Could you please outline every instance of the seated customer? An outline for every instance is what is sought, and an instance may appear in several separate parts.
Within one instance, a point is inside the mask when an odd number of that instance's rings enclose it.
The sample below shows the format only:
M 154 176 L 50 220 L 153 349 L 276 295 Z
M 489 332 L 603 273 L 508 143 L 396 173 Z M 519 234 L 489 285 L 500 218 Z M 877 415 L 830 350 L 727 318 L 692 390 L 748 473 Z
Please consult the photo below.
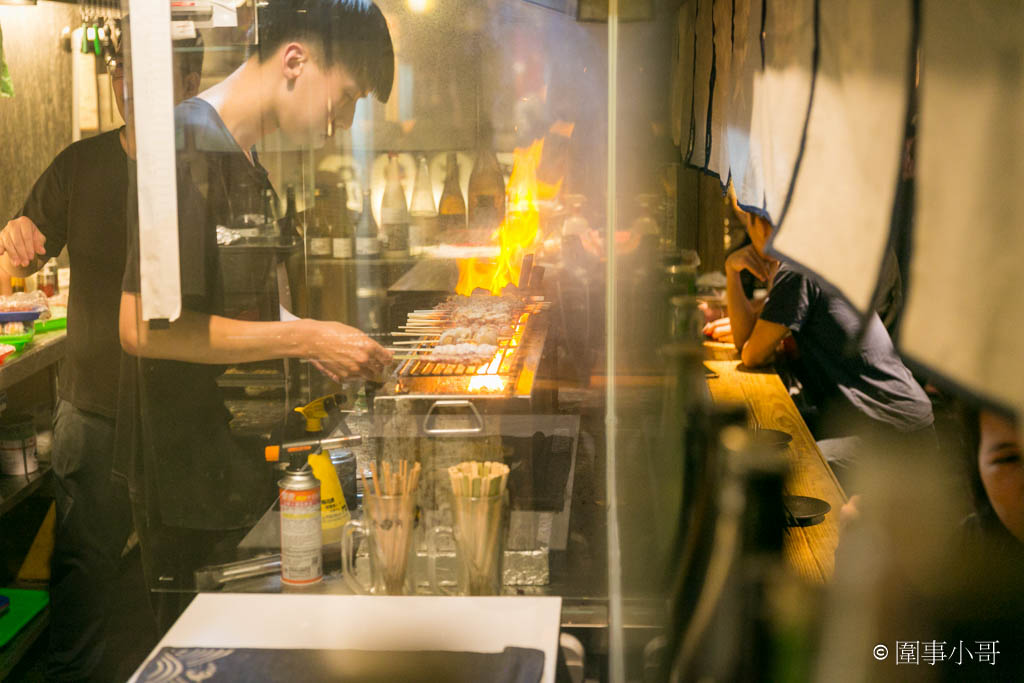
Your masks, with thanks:
M 1016 558 L 1024 564 L 1024 463 L 1018 426 L 1013 419 L 992 411 L 965 409 L 963 423 L 965 434 L 964 459 L 974 511 L 964 522 L 965 535 L 970 539 L 987 542 L 990 548 L 1005 559 Z
M 757 367 L 771 363 L 779 343 L 791 333 L 800 357 L 798 376 L 809 399 L 819 407 L 820 421 L 812 427 L 820 448 L 842 481 L 859 453 L 872 444 L 874 451 L 935 449 L 932 407 L 926 394 L 901 361 L 886 330 L 876 313 L 865 319 L 839 296 L 827 290 L 816 280 L 768 256 L 764 250 L 774 230 L 766 219 L 744 211 L 733 201 L 733 210 L 745 227 L 753 243 L 732 253 L 726 261 L 728 315 L 734 343 L 747 367 Z M 743 290 L 740 275 L 745 269 L 770 286 L 763 308 L 759 312 Z

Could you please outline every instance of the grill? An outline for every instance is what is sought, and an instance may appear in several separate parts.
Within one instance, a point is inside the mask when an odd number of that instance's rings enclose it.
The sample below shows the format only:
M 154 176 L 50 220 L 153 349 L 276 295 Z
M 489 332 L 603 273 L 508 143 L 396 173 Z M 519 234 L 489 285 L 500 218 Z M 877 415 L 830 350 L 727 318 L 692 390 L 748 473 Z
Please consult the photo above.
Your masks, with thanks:
M 478 366 L 468 366 L 460 364 L 440 363 L 411 359 L 405 362 L 398 372 L 399 376 L 441 376 L 472 375 L 509 376 L 512 372 L 516 349 L 521 342 L 523 334 L 529 319 L 529 313 L 523 313 L 518 319 L 513 329 L 513 333 L 510 338 L 499 340 L 499 348 L 492 360 Z M 427 350 L 430 348 L 430 344 L 425 344 L 416 348 Z
M 549 305 L 539 298 L 529 299 L 502 326 L 511 330 L 488 362 L 475 365 L 430 362 L 412 357 L 401 362 L 392 378 L 377 393 L 373 402 L 379 462 L 418 461 L 424 467 L 418 496 L 427 528 L 453 523 L 445 491 L 451 489 L 446 468 L 465 460 L 506 460 L 517 438 L 530 440 L 541 422 L 535 417 L 540 413 L 546 425 L 554 412 L 555 392 L 539 378 L 550 376 L 547 366 L 555 354 L 544 355 L 549 333 Z M 557 529 L 568 529 L 568 501 L 563 509 L 537 508 L 529 487 L 514 496 L 504 568 L 506 584 L 543 585 L 549 581 L 548 556 L 549 547 L 565 548 L 565 537 Z M 534 472 L 543 479 L 548 462 L 533 463 L 533 454 L 511 464 L 517 472 Z M 430 352 L 435 342 L 404 332 L 404 338 L 415 341 L 408 346 L 411 355 Z M 557 491 L 567 487 L 565 501 L 571 493 L 568 459 L 553 486 Z M 433 334 L 455 326 L 446 320 L 431 326 Z
M 514 323 L 508 325 L 512 331 L 508 337 L 499 339 L 497 353 L 487 362 L 477 365 L 433 362 L 413 357 L 405 360 L 398 366 L 393 383 L 386 387 L 383 394 L 406 395 L 436 395 L 440 397 L 463 396 L 484 399 L 519 398 L 528 402 L 534 392 L 548 333 L 548 315 L 544 301 L 529 301 L 517 315 Z M 429 353 L 433 346 L 433 341 L 424 340 L 410 348 L 411 355 Z M 438 330 L 448 329 L 449 323 L 438 323 Z

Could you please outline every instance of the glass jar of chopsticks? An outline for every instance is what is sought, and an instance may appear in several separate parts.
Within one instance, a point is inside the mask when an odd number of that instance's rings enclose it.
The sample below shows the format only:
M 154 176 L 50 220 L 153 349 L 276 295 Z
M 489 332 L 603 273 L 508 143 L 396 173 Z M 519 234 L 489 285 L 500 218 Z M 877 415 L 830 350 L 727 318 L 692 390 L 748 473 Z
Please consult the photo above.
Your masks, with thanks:
M 343 529 L 341 543 L 343 578 L 353 592 L 365 595 L 401 595 L 415 593 L 408 569 L 416 520 L 416 494 L 421 472 L 421 464 L 402 461 L 393 469 L 390 463 L 383 463 L 379 478 L 375 467 L 371 464 L 372 482 L 364 481 L 363 520 L 350 520 Z M 360 536 L 367 538 L 370 572 L 369 586 L 360 580 L 354 567 L 355 539 Z
M 503 560 L 508 522 L 508 505 L 507 484 L 509 469 L 505 464 L 493 462 L 464 462 L 449 468 L 453 518 L 453 526 L 436 526 L 427 533 L 428 559 L 428 572 L 433 593 L 453 593 L 443 588 L 438 578 L 437 561 L 442 537 L 451 536 L 455 547 L 457 583 L 454 593 L 461 595 L 497 595 L 501 593 L 503 573 Z

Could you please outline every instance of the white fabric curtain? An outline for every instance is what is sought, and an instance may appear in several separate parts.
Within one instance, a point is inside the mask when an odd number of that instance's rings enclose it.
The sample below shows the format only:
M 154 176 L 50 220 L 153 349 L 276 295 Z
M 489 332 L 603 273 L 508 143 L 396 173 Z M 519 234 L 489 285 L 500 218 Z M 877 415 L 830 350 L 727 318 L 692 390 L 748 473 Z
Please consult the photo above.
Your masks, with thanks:
M 726 118 L 726 142 L 731 176 L 739 201 L 744 206 L 764 209 L 764 188 L 759 136 L 753 128 L 754 108 L 754 82 L 760 75 L 762 62 L 760 40 L 762 16 L 760 0 L 735 0 L 733 22 L 733 40 L 731 66 L 731 89 Z
M 843 293 L 853 306 L 865 313 L 870 310 L 891 231 L 892 213 L 902 157 L 908 94 L 911 85 L 912 17 L 911 0 L 819 0 L 819 59 L 805 143 L 789 205 L 785 209 L 773 243 L 775 250 L 820 276 Z
M 692 115 L 696 8 L 697 4 L 696 0 L 687 0 L 679 10 L 677 25 L 677 40 L 675 66 L 673 72 L 671 108 L 672 133 L 674 144 L 679 147 L 685 157 L 692 140 L 693 124 Z
M 713 29 L 712 18 L 713 0 L 696 0 L 696 47 L 693 92 L 693 147 L 688 162 L 698 168 L 705 168 L 707 164 L 706 138 L 708 131 L 707 121 L 710 99 L 711 75 L 713 63 L 713 44 L 712 39 Z
M 718 175 L 723 185 L 728 181 L 730 171 L 726 131 L 728 126 L 726 121 L 730 103 L 732 86 L 732 76 L 731 69 L 733 0 L 715 0 L 712 13 L 714 36 L 714 51 L 715 75 L 711 105 L 712 112 L 711 123 L 711 143 L 708 161 L 708 170 Z
M 170 10 L 168 6 L 146 0 L 130 0 L 131 75 L 134 95 L 131 101 L 135 129 L 138 196 L 138 213 L 142 315 L 144 320 L 163 319 L 175 321 L 181 314 L 181 301 L 176 179 L 176 170 Z
M 767 0 L 765 13 L 765 62 L 763 71 L 755 82 L 753 137 L 760 141 L 766 210 L 771 219 L 777 222 L 792 179 L 810 99 L 815 38 L 814 27 L 814 0 Z
M 917 140 L 915 231 L 908 299 L 901 331 L 901 347 L 906 356 L 933 368 L 966 389 L 1024 413 L 1024 356 L 1020 349 L 1024 312 L 1021 296 L 1024 291 L 1024 231 L 1019 224 L 1024 213 L 1024 53 L 1024 2 L 972 2 L 968 0 L 926 0 L 922 5 L 920 103 Z

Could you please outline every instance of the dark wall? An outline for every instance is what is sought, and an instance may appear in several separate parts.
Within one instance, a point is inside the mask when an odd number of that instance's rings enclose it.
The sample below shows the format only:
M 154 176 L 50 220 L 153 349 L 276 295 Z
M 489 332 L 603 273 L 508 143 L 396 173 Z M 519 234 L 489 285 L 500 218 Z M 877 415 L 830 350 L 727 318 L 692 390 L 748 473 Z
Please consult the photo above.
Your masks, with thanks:
M 0 226 L 18 211 L 33 183 L 58 152 L 72 141 L 72 67 L 71 54 L 60 47 L 61 30 L 74 22 L 78 9 L 72 5 L 42 1 L 36 6 L 0 6 L 0 24 L 2 28 L 4 53 L 15 88 L 15 98 L 0 98 Z

